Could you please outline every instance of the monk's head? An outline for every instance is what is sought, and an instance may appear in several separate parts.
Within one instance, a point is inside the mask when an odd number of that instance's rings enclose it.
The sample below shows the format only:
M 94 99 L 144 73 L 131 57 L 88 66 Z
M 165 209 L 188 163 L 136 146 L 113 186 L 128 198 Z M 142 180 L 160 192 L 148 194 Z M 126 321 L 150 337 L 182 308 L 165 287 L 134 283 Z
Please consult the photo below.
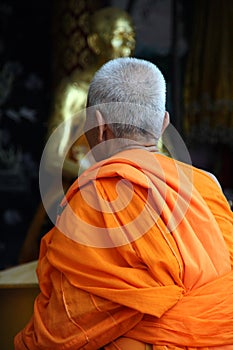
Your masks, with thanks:
M 87 114 L 85 128 L 88 141 L 96 160 L 106 158 L 124 148 L 144 147 L 149 150 L 155 151 L 158 141 L 169 122 L 169 116 L 165 109 L 166 91 L 166 86 L 164 78 L 160 70 L 152 63 L 141 59 L 131 58 L 118 58 L 110 61 L 103 65 L 95 74 L 89 86 L 87 107 Z M 102 146 L 98 148 L 98 152 L 93 149 L 97 146 Z

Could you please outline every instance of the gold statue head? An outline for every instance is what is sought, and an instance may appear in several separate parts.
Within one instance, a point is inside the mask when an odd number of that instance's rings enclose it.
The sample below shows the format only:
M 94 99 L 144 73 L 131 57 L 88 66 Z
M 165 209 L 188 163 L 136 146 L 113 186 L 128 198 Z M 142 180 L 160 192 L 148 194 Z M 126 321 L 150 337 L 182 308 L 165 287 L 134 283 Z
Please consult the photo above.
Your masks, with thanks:
M 135 32 L 133 23 L 131 18 L 127 12 L 121 9 L 112 7 L 107 7 L 97 11 L 92 15 L 90 23 L 90 33 L 87 39 L 89 46 L 94 52 L 97 56 L 102 56 L 102 59 L 106 61 L 115 58 L 132 56 L 134 52 L 135 46 Z

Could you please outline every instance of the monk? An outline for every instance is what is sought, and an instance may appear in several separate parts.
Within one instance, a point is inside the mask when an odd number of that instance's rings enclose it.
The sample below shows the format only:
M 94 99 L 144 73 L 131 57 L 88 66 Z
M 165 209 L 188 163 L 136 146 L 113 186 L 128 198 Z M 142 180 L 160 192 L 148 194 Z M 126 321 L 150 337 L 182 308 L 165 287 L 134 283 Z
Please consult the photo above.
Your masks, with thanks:
M 96 162 L 79 176 L 71 186 L 60 204 L 60 210 L 54 227 L 42 239 L 37 272 L 41 291 L 35 301 L 33 316 L 26 327 L 15 336 L 15 350 L 63 349 L 143 350 L 149 349 L 158 350 L 172 349 L 233 350 L 233 214 L 217 180 L 207 172 L 158 153 L 157 141 L 169 123 L 169 115 L 165 108 L 165 81 L 161 72 L 154 64 L 144 60 L 133 58 L 117 58 L 106 63 L 97 71 L 89 87 L 85 127 L 86 136 Z

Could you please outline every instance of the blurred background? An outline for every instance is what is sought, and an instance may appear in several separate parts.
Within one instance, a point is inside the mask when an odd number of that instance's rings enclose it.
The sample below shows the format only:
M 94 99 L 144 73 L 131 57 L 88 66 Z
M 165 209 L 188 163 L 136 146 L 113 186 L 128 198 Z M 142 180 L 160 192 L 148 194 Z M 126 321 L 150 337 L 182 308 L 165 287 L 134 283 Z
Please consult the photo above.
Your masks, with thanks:
M 76 69 L 84 69 L 88 66 L 91 52 L 86 42 L 90 17 L 95 10 L 109 6 L 121 8 L 129 13 L 135 26 L 136 38 L 135 57 L 147 59 L 156 64 L 162 71 L 167 81 L 167 109 L 170 113 L 172 123 L 184 140 L 190 153 L 193 165 L 211 172 L 217 177 L 228 199 L 233 200 L 233 73 L 232 66 L 233 50 L 232 46 L 233 32 L 233 2 L 229 0 L 136 0 L 104 1 L 60 0 L 22 1 L 1 0 L 0 7 L 0 234 L 0 270 L 18 264 L 18 256 L 30 224 L 40 202 L 38 175 L 41 155 L 43 150 L 54 91 L 61 80 Z M 42 228 L 41 236 L 48 230 L 50 223 L 46 222 Z

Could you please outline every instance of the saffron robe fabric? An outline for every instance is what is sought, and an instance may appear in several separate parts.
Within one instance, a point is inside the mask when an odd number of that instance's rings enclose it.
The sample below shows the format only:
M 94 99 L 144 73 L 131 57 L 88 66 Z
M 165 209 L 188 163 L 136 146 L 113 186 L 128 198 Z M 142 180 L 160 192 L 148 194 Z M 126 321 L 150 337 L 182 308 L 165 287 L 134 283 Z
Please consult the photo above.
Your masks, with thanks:
M 34 313 L 29 323 L 15 338 L 15 350 L 62 349 L 75 350 L 79 349 L 92 350 L 101 348 L 112 349 L 115 341 L 120 337 L 132 338 L 153 345 L 153 350 L 172 349 L 233 349 L 233 217 L 229 206 L 220 188 L 209 175 L 198 169 L 159 154 L 153 154 L 144 150 L 127 150 L 95 165 L 83 173 L 70 188 L 61 204 L 62 211 L 54 228 L 43 237 L 37 271 L 41 292 L 35 302 Z

